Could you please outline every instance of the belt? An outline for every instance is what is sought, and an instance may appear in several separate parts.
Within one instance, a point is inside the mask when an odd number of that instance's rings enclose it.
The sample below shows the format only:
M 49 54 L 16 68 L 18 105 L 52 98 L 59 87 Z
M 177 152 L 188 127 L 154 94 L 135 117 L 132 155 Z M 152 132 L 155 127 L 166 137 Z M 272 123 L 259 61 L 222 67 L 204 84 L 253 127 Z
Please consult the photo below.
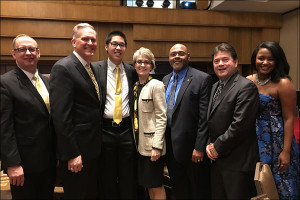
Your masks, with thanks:
M 119 124 L 115 124 L 117 123 L 112 120 L 114 119 L 111 119 L 103 118 L 103 122 L 106 126 L 107 125 L 114 127 L 119 127 L 123 125 L 124 124 L 130 124 L 130 116 L 128 117 L 122 118 L 122 120 Z

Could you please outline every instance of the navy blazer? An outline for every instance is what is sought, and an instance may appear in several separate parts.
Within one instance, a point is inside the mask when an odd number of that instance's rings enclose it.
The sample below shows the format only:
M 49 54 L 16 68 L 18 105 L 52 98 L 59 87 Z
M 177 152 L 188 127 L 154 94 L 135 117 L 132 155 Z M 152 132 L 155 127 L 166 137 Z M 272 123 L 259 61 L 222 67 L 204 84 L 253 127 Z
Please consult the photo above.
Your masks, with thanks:
M 1 120 L 1 168 L 5 170 L 9 167 L 21 164 L 25 173 L 42 172 L 50 166 L 53 165 L 55 168 L 55 136 L 52 125 L 52 121 L 46 106 L 42 98 L 32 83 L 23 71 L 18 67 L 17 67 L 1 76 Z M 47 89 L 49 89 L 49 79 L 39 74 Z
M 191 160 L 193 151 L 195 149 L 204 153 L 208 139 L 207 112 L 212 83 L 212 78 L 208 74 L 193 68 L 189 67 L 189 68 L 180 88 L 174 107 L 172 116 L 171 133 L 173 152 L 176 161 L 181 162 Z M 172 75 L 172 72 L 163 78 L 163 82 L 166 88 L 167 88 L 169 82 Z

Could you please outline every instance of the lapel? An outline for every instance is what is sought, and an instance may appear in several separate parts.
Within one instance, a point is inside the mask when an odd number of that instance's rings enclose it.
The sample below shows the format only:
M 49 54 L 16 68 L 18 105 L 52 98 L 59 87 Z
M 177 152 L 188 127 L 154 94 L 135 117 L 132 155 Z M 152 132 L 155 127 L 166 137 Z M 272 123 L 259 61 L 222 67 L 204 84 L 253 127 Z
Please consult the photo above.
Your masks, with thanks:
M 211 111 L 210 113 L 211 109 L 211 105 L 214 93 L 215 93 L 218 85 L 218 82 L 214 83 L 216 84 L 213 84 L 210 97 L 209 106 L 208 107 L 207 118 L 209 118 Z
M 99 66 L 98 70 L 99 68 L 99 76 L 102 94 L 103 102 L 104 106 L 106 101 L 106 97 L 107 81 L 107 69 L 108 67 L 107 60 L 102 61 L 104 62 L 100 62 Z
M 23 85 L 26 87 L 41 104 L 40 103 L 48 114 L 48 111 L 44 101 L 41 96 L 37 90 L 33 85 L 32 83 L 28 78 L 24 72 L 18 67 L 17 68 L 16 66 L 15 71 L 16 76 L 22 84 Z M 45 83 L 47 81 L 44 81 L 44 77 L 43 76 L 43 81 L 48 89 L 49 89 L 49 85 Z M 39 73 L 40 77 L 42 77 L 41 73 L 40 75 Z
M 167 75 L 163 78 L 163 82 L 165 87 L 165 91 L 166 91 L 170 80 L 172 75 L 172 71 L 171 73 Z
M 76 56 L 72 53 L 71 55 L 73 58 L 74 63 L 76 68 L 80 73 L 82 76 L 87 82 L 90 87 L 91 87 L 94 94 L 97 99 L 98 99 L 97 94 L 95 87 L 95 86 L 92 81 L 90 76 L 85 68 Z M 91 63 L 90 64 L 92 69 L 94 68 L 92 66 Z M 94 74 L 96 73 L 94 72 L 93 72 Z
M 237 71 L 236 71 L 228 81 L 226 85 L 224 87 L 221 93 L 217 99 L 216 100 L 213 107 L 212 108 L 210 114 L 210 116 L 222 101 L 229 91 L 235 86 L 237 81 L 238 81 L 239 75 Z M 219 84 L 215 84 L 214 87 L 215 88 L 214 90 L 215 92 L 216 86 Z M 214 92 L 213 94 L 210 96 L 213 96 Z
M 178 93 L 175 104 L 173 110 L 173 114 L 174 112 L 178 106 L 180 102 L 181 101 L 184 94 L 189 85 L 192 81 L 193 74 L 192 73 L 190 69 L 191 69 L 190 66 L 183 81 Z

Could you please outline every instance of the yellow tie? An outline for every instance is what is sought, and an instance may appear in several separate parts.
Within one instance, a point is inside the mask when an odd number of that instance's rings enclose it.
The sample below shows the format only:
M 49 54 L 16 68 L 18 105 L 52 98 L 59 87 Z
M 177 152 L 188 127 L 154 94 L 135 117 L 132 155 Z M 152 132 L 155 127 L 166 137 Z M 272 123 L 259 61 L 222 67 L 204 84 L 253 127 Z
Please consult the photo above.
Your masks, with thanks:
M 89 64 L 86 65 L 87 68 L 92 81 L 95 87 L 98 98 L 99 99 L 100 99 L 100 95 L 99 88 L 97 83 L 93 72 Z
M 42 84 L 40 82 L 38 77 L 36 76 L 38 75 L 34 75 L 32 79 L 35 81 L 35 86 L 37 90 L 43 99 L 47 108 L 49 113 L 50 113 L 50 109 L 49 96 L 48 92 L 46 92 L 43 88 Z
M 113 118 L 115 123 L 119 124 L 122 120 L 122 103 L 121 86 L 121 81 L 120 77 L 119 68 L 120 67 L 116 66 L 116 86 L 115 101 L 114 116 Z

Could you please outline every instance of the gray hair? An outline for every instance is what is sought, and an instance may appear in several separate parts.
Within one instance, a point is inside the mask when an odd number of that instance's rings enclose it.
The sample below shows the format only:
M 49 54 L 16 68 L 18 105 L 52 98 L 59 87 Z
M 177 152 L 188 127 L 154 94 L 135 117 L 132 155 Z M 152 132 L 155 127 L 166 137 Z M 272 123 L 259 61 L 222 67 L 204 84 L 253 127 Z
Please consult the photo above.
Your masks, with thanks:
M 137 64 L 136 63 L 136 60 L 139 55 L 141 55 L 147 57 L 151 62 L 153 69 L 153 71 L 156 67 L 155 63 L 155 59 L 154 54 L 150 51 L 152 50 L 142 47 L 136 51 L 133 56 L 133 65 Z
M 38 48 L 38 44 L 37 44 L 36 40 L 35 40 L 31 37 L 28 35 L 24 34 L 20 34 L 18 35 L 13 39 L 13 43 L 12 44 L 14 50 L 16 47 L 16 42 L 19 38 L 23 37 L 27 37 L 31 39 L 35 42 L 36 46 L 36 48 Z
M 77 32 L 78 34 L 78 30 L 84 28 L 88 27 L 95 31 L 96 32 L 93 26 L 87 23 L 81 23 L 77 24 L 75 27 L 74 25 L 73 32 L 73 37 L 72 38 L 74 39 L 78 37 Z

